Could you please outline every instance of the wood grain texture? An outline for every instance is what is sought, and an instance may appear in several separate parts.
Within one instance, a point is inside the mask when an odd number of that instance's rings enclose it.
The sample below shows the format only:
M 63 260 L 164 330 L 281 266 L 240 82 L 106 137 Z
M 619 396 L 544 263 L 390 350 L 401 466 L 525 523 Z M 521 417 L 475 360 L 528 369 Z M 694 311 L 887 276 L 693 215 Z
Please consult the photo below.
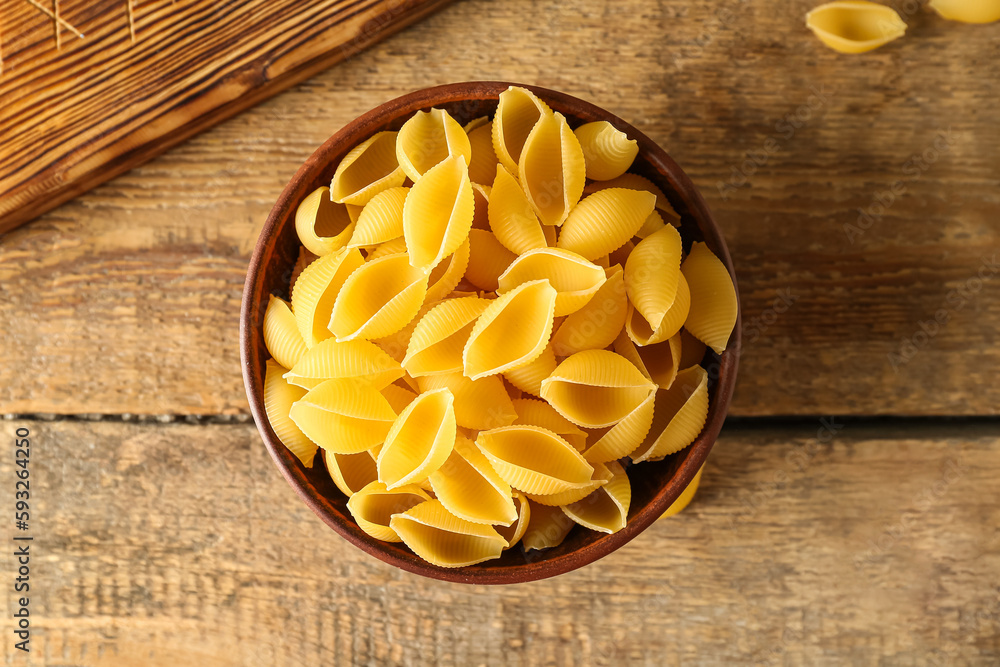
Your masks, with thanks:
M 725 431 L 710 459 L 695 503 L 678 517 L 659 522 L 627 547 L 579 571 L 542 582 L 506 587 L 479 587 L 442 583 L 402 573 L 367 556 L 327 530 L 283 482 L 251 425 L 208 426 L 6 421 L 4 432 L 26 424 L 33 433 L 33 489 L 37 483 L 32 581 L 33 665 L 200 666 L 398 665 L 553 665 L 798 664 L 991 665 L 1000 660 L 1000 500 L 1000 439 L 992 428 L 844 427 L 818 441 L 818 425 L 785 429 Z M 3 645 L 8 664 L 25 664 L 7 641 Z M 11 478 L 11 461 L 0 458 L 0 476 Z M 10 485 L 4 485 L 3 503 L 12 502 Z M 12 591 L 4 586 L 4 600 L 10 610 Z
M 1000 279 L 976 282 L 984 261 L 1000 251 L 1000 113 L 992 83 L 1000 74 L 998 25 L 970 26 L 940 20 L 929 10 L 910 15 L 907 37 L 860 58 L 838 55 L 822 47 L 802 25 L 810 3 L 801 0 L 776 7 L 654 0 L 590 1 L 559 5 L 531 0 L 505 2 L 467 0 L 90 192 L 0 240 L 1 325 L 0 408 L 7 412 L 198 414 L 245 412 L 237 355 L 237 314 L 247 259 L 258 230 L 281 188 L 315 147 L 349 120 L 389 98 L 424 86 L 455 80 L 502 78 L 546 85 L 588 99 L 632 122 L 667 149 L 702 189 L 726 234 L 740 281 L 746 336 L 732 414 L 998 414 L 1000 349 Z M 853 243 L 844 230 L 898 181 L 902 190 Z M 913 161 L 950 128 L 949 143 L 925 169 Z M 920 328 L 941 309 L 950 319 L 931 337 Z M 894 365 L 888 355 L 909 352 L 904 339 L 915 345 L 908 359 Z M 784 308 L 780 293 L 795 302 Z
M 138 2 L 131 0 L 49 3 L 53 9 L 32 0 L 11 0 L 0 7 L 3 58 L 0 62 L 0 138 L 0 232 L 5 231 L 143 162 L 171 146 L 350 55 L 445 4 L 448 0 L 232 0 L 220 3 L 197 0 Z

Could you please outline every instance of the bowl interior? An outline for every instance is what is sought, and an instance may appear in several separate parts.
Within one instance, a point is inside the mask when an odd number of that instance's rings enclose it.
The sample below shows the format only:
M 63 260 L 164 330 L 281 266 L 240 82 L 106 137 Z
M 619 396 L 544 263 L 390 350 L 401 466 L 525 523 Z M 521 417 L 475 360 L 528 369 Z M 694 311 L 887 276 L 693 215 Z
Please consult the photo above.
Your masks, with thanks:
M 707 425 L 691 447 L 661 461 L 633 466 L 628 470 L 633 492 L 627 527 L 612 536 L 576 527 L 557 548 L 525 553 L 520 546 L 507 550 L 500 559 L 468 567 L 449 569 L 429 565 L 400 544 L 385 543 L 371 538 L 357 527 L 346 506 L 347 499 L 333 484 L 319 454 L 312 469 L 306 469 L 279 441 L 267 421 L 263 405 L 263 375 L 267 356 L 262 333 L 263 316 L 270 293 L 288 298 L 288 285 L 300 245 L 293 226 L 297 204 L 317 187 L 329 184 L 338 163 L 350 149 L 379 130 L 397 130 L 414 111 L 437 107 L 445 109 L 461 124 L 494 113 L 499 94 L 511 84 L 503 82 L 466 82 L 422 90 L 386 103 L 355 120 L 323 144 L 304 164 L 281 194 L 259 238 L 249 267 L 241 317 L 241 348 L 244 377 L 251 409 L 264 441 L 281 472 L 310 507 L 330 526 L 358 547 L 388 563 L 432 578 L 471 583 L 512 583 L 534 580 L 566 572 L 596 560 L 626 543 L 653 522 L 677 498 L 705 460 L 721 429 L 735 383 L 741 327 L 739 318 L 726 352 L 720 356 L 709 350 L 703 363 L 709 374 L 710 407 Z M 719 230 L 698 191 L 676 163 L 658 146 L 629 124 L 602 109 L 566 94 L 526 85 L 554 109 L 565 116 L 572 127 L 595 120 L 607 120 L 639 142 L 640 152 L 631 170 L 658 184 L 681 217 L 686 251 L 692 240 L 704 241 L 726 265 L 735 280 L 731 259 Z

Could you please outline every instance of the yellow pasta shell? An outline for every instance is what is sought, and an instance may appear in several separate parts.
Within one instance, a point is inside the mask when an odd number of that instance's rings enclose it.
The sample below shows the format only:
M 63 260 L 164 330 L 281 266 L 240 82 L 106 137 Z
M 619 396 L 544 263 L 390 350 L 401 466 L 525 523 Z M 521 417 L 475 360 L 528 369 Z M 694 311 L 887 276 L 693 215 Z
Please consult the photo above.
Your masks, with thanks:
M 331 196 L 334 202 L 352 205 L 363 206 L 378 193 L 388 188 L 401 186 L 405 180 L 406 175 L 397 162 L 395 149 L 397 132 L 379 132 L 354 148 L 346 155 L 337 167 L 330 186 Z
M 381 244 L 403 236 L 403 220 L 402 216 L 403 208 L 409 189 L 404 187 L 394 187 L 383 191 L 374 196 L 364 207 L 360 214 L 352 236 L 349 243 L 349 247 L 371 246 Z
M 515 260 L 499 278 L 498 294 L 503 294 L 526 282 L 547 279 L 552 287 L 557 291 L 554 316 L 559 317 L 574 313 L 587 304 L 606 280 L 605 270 L 577 254 L 566 250 L 546 247 L 527 251 Z
M 1000 0 L 930 0 L 929 6 L 944 18 L 962 22 L 980 24 L 994 22 L 1000 20 Z
M 438 373 L 448 373 L 461 372 L 463 368 L 463 350 L 476 321 L 491 302 L 477 297 L 467 297 L 442 301 L 429 310 L 418 322 L 410 338 L 406 355 L 402 362 L 403 367 L 414 377 Z
M 655 390 L 635 409 L 607 431 L 592 445 L 583 452 L 583 456 L 591 463 L 604 463 L 625 457 L 635 450 L 643 441 L 651 428 L 654 412 L 656 394 Z
M 474 523 L 510 525 L 519 518 L 510 486 L 500 478 L 488 460 L 469 439 L 459 436 L 455 443 L 454 449 L 446 462 L 429 477 L 434 494 L 448 511 L 458 517 Z
M 382 389 L 381 392 L 397 415 L 401 412 L 417 397 L 417 393 L 409 388 L 396 384 L 390 384 Z
M 685 509 L 693 499 L 699 487 L 704 468 L 703 464 L 687 487 L 661 516 L 660 519 L 676 515 Z
M 609 267 L 617 264 L 623 267 L 627 261 L 628 256 L 630 255 L 635 246 L 635 245 L 631 239 L 617 249 L 608 254 L 608 263 Z
M 306 267 L 319 257 L 304 247 L 300 247 L 298 256 L 292 270 L 289 283 L 289 292 L 291 293 L 294 289 L 295 284 L 299 276 Z
M 400 537 L 391 526 L 392 517 L 401 514 L 422 503 L 430 500 L 429 495 L 416 484 L 389 490 L 380 482 L 374 481 L 352 495 L 346 505 L 360 528 L 369 535 L 379 540 L 389 542 L 401 542 Z
M 646 346 L 637 346 L 624 329 L 614 342 L 614 350 L 634 364 L 645 375 L 656 383 L 660 388 L 665 389 L 669 388 L 673 382 L 680 368 L 690 366 L 682 364 L 682 340 L 681 333 L 676 334 L 666 341 Z
M 702 361 L 705 355 L 707 349 L 707 345 L 693 336 L 686 329 L 682 329 L 680 333 L 680 357 L 677 363 L 678 369 L 687 368 L 694 365 L 699 365 Z
M 461 373 L 448 373 L 423 376 L 416 379 L 420 392 L 446 387 L 451 391 L 455 398 L 454 407 L 457 423 L 460 427 L 477 430 L 495 428 L 511 424 L 517 416 L 503 383 L 499 377 L 492 376 L 473 381 Z
M 589 301 L 579 310 L 569 315 L 554 332 L 552 338 L 552 345 L 556 356 L 568 356 L 587 349 L 603 349 L 609 346 L 623 329 L 627 313 L 627 301 L 623 270 L 618 264 L 606 270 L 606 280 Z
M 285 369 L 271 359 L 266 362 L 264 388 L 264 397 L 265 413 L 272 428 L 278 438 L 302 463 L 306 467 L 312 467 L 317 447 L 316 443 L 310 440 L 289 417 L 289 412 L 293 404 L 305 395 L 305 390 L 287 383 L 283 377 Z
M 471 148 L 471 158 L 469 164 L 469 175 L 473 183 L 488 185 L 492 183 L 499 161 L 493 146 L 492 131 L 492 122 L 487 118 L 483 118 L 483 123 L 470 130 L 467 130 Z
M 695 242 L 681 267 L 681 271 L 691 290 L 691 301 L 690 310 L 683 324 L 690 333 L 720 354 L 725 350 L 736 323 L 738 312 L 738 303 L 732 278 L 725 266 L 703 242 Z
M 455 289 L 461 281 L 467 270 L 470 260 L 470 243 L 467 237 L 452 254 L 434 267 L 429 274 L 428 281 L 429 285 L 425 299 L 425 303 L 434 302 L 444 298 Z
M 690 445 L 701 431 L 706 423 L 709 405 L 706 371 L 699 366 L 694 366 L 678 373 L 676 380 L 668 390 L 658 390 L 652 425 L 642 444 L 630 455 L 634 462 L 655 461 L 681 450 Z
M 367 254 L 366 261 L 371 262 L 377 259 L 387 256 L 407 252 L 405 238 L 399 237 L 386 242 L 379 245 Z
M 492 189 L 491 183 L 493 183 L 495 170 L 490 175 L 486 185 L 472 181 L 472 187 L 474 195 L 474 214 L 473 218 L 472 229 L 489 230 L 488 207 Z
M 470 565 L 499 557 L 507 543 L 491 526 L 469 522 L 459 518 L 448 512 L 439 500 L 429 500 L 401 514 L 394 515 L 390 521 L 390 527 L 395 530 L 405 544 L 417 555 L 433 565 L 450 568 Z
M 586 485 L 591 482 L 594 469 L 571 444 L 557 434 L 540 427 L 524 425 L 503 427 L 480 432 L 475 443 L 489 460 L 496 472 L 513 488 L 526 493 L 543 495 L 563 492 Z
M 541 382 L 551 374 L 556 368 L 556 359 L 551 345 L 547 345 L 539 356 L 529 363 L 504 371 L 504 378 L 515 387 L 526 393 L 538 396 L 541 389 Z
M 605 181 L 595 181 L 587 185 L 584 190 L 584 198 L 601 190 L 612 188 L 621 188 L 653 193 L 656 198 L 655 208 L 670 220 L 679 220 L 680 216 L 674 209 L 661 189 L 645 177 L 632 173 L 626 173 L 616 178 Z
M 290 417 L 304 434 L 323 448 L 337 453 L 350 454 L 365 451 L 383 442 L 397 416 L 385 398 L 377 389 L 347 380 L 332 379 L 324 382 L 308 392 L 291 406 Z
M 583 199 L 570 213 L 559 234 L 558 247 L 575 252 L 590 260 L 612 252 L 630 240 L 642 226 L 654 208 L 655 198 L 651 193 L 617 188 L 608 188 L 597 192 Z
M 428 272 L 449 255 L 455 252 L 467 237 L 474 217 L 474 196 L 464 156 L 460 155 L 447 158 L 426 172 L 422 178 L 411 188 L 404 205 L 403 214 L 404 237 L 412 266 Z
M 335 302 L 329 322 L 329 328 L 340 342 L 357 338 L 370 339 L 385 337 L 400 331 L 416 316 L 422 305 L 427 291 L 428 277 L 421 269 L 412 266 L 406 252 L 379 258 L 361 266 L 346 280 Z
M 345 205 L 333 202 L 330 198 L 330 189 L 324 186 L 315 190 L 302 201 L 296 211 L 295 221 L 296 233 L 301 243 L 311 252 L 318 256 L 326 255 L 345 246 L 351 237 L 354 229 L 354 224 Z
M 445 110 L 433 108 L 429 111 L 418 111 L 406 121 L 399 131 L 396 141 L 396 151 L 397 161 L 409 178 L 416 182 L 429 170 L 447 158 L 463 156 L 467 165 L 473 156 L 469 137 L 464 129 Z
M 294 316 L 288 303 L 277 297 L 271 295 L 265 314 L 263 325 L 263 336 L 266 348 L 277 363 L 286 368 L 293 366 L 307 351 L 307 347 L 300 333 Z
M 558 412 L 571 421 L 587 428 L 601 428 L 615 424 L 638 407 L 656 386 L 623 356 L 605 350 L 586 350 L 566 358 L 547 379 L 542 382 L 541 397 L 549 402 Z
M 292 310 L 300 333 L 307 347 L 311 348 L 321 341 L 329 338 L 333 335 L 329 329 L 328 324 L 337 298 L 349 276 L 365 262 L 357 249 L 345 248 L 319 258 L 307 266 L 298 277 L 293 287 L 291 297 Z
M 586 497 L 598 488 L 610 481 L 612 475 L 606 466 L 601 463 L 592 463 L 595 470 L 591 480 L 588 484 L 562 492 L 548 495 L 524 494 L 534 503 L 547 506 L 561 506 L 576 502 Z
M 648 321 L 629 303 L 626 319 L 625 330 L 636 345 L 647 346 L 662 342 L 676 335 L 689 317 L 690 308 L 692 304 L 692 295 L 689 289 L 688 282 L 683 274 L 679 274 L 678 287 L 674 301 L 663 317 L 656 329 L 651 328 Z
M 349 498 L 372 482 L 377 480 L 377 471 L 375 462 L 367 451 L 354 454 L 338 454 L 323 449 L 323 454 L 327 469 L 336 486 Z
M 823 43 L 834 50 L 843 53 L 861 53 L 870 51 L 900 37 L 905 33 L 906 25 L 897 12 L 890 7 L 865 0 L 839 0 L 816 7 L 806 14 L 806 24 Z
M 539 280 L 522 284 L 494 300 L 483 312 L 474 326 L 463 352 L 464 374 L 474 380 L 490 375 L 494 375 L 530 362 L 541 354 L 549 340 L 553 323 L 553 315 L 557 293 L 547 280 Z
M 402 377 L 403 371 L 399 363 L 371 342 L 362 340 L 339 342 L 334 339 L 328 339 L 319 343 L 310 350 L 286 373 L 285 378 L 291 383 L 307 389 L 313 389 L 325 380 L 332 379 L 349 380 L 368 385 L 380 390 Z
M 528 398 L 519 398 L 512 401 L 517 417 L 511 425 L 530 425 L 544 428 L 559 435 L 569 442 L 579 451 L 583 451 L 586 440 L 586 433 L 556 411 L 553 407 L 543 400 Z
M 454 397 L 447 388 L 422 393 L 399 414 L 387 435 L 377 460 L 378 478 L 389 490 L 404 485 L 423 481 L 447 460 L 455 443 L 457 428 L 454 411 Z
M 562 511 L 575 522 L 589 529 L 607 533 L 615 533 L 626 526 L 631 498 L 631 488 L 627 475 L 621 465 L 614 461 L 606 464 L 612 473 L 612 479 L 596 490 L 589 496 L 577 502 L 562 507 Z
M 581 125 L 574 132 L 582 148 L 586 163 L 586 177 L 595 180 L 608 180 L 619 177 L 629 169 L 638 153 L 638 146 L 636 140 L 630 140 L 625 133 L 618 130 L 607 121 L 597 121 Z
M 586 164 L 580 143 L 560 113 L 542 116 L 528 135 L 518 165 L 519 180 L 526 197 L 542 225 L 561 225 L 580 199 L 586 180 Z
M 565 515 L 560 507 L 551 507 L 530 502 L 530 520 L 521 541 L 526 551 L 551 548 L 559 545 L 574 526 L 575 522 Z
M 407 324 L 397 332 L 389 336 L 372 340 L 372 342 L 394 359 L 401 363 L 404 358 L 409 345 L 409 341 L 420 319 L 436 304 L 425 302 L 418 311 L 416 316 Z M 402 379 L 412 386 L 416 385 L 407 379 L 408 374 Z
M 544 116 L 552 114 L 550 108 L 533 93 L 523 88 L 513 86 L 500 94 L 497 109 L 492 126 L 492 139 L 495 154 L 502 165 L 511 173 L 518 173 L 518 163 L 526 140 L 538 120 Z
M 645 239 L 652 234 L 661 230 L 667 225 L 658 211 L 654 209 L 654 210 L 646 220 L 641 228 L 637 231 L 636 236 L 641 239 Z
M 674 226 L 664 226 L 658 231 L 639 242 L 629 256 L 624 267 L 624 279 L 629 301 L 642 315 L 654 330 L 659 326 L 664 316 L 673 304 L 677 294 L 680 272 L 682 245 L 680 234 Z
M 547 246 L 547 241 L 541 225 L 531 205 L 517 181 L 502 165 L 498 165 L 488 204 L 488 219 L 490 227 L 499 242 L 514 254 L 520 254 L 535 248 L 543 248 Z
M 464 277 L 470 283 L 477 288 L 488 291 L 496 291 L 499 286 L 499 277 L 517 257 L 500 243 L 492 232 L 473 228 L 470 232 L 469 238 L 470 252 L 469 263 Z
M 506 550 L 516 545 L 523 537 L 530 521 L 531 511 L 530 505 L 526 497 L 518 491 L 513 491 L 513 500 L 517 514 L 517 519 L 508 526 L 500 525 L 493 525 L 497 531 L 507 542 Z

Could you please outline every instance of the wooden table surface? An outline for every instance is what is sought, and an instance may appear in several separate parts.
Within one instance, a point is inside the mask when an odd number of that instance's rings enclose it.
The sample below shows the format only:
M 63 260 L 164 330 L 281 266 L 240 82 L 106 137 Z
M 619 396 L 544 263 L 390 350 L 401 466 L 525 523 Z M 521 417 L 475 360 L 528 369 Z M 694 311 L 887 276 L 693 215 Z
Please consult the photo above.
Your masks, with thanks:
M 824 49 L 804 27 L 804 15 L 816 2 L 633 0 L 574 2 L 463 0 L 398 35 L 0 238 L 0 407 L 6 436 L 28 427 L 33 437 L 32 653 L 14 650 L 9 612 L 2 623 L 5 661 L 18 665 L 614 665 L 731 664 L 994 665 L 1000 662 L 1000 263 L 1000 26 L 948 23 L 915 3 L 897 3 L 910 27 L 905 38 L 865 56 L 844 56 Z M 269 208 L 297 167 L 325 138 L 365 110 L 410 90 L 444 82 L 484 78 L 523 81 L 566 91 L 607 107 L 661 143 L 700 186 L 727 237 L 739 277 L 746 341 L 730 419 L 707 465 L 702 488 L 690 510 L 657 524 L 625 548 L 587 568 L 550 580 L 500 589 L 443 584 L 393 570 L 338 539 L 300 502 L 270 462 L 247 414 L 237 349 L 238 310 L 248 256 Z M 0 461 L 3 507 L 13 507 L 13 447 Z M 15 609 L 13 557 L 4 561 L 6 611 Z

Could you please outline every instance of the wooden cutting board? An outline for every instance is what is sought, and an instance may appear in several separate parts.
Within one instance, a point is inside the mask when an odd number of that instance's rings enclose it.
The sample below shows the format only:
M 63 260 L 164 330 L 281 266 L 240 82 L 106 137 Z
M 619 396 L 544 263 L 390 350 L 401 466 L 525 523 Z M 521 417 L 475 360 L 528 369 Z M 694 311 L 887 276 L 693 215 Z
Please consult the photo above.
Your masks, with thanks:
M 159 154 L 171 146 L 349 56 L 443 6 L 451 0 L 9 0 L 0 0 L 0 234 Z

